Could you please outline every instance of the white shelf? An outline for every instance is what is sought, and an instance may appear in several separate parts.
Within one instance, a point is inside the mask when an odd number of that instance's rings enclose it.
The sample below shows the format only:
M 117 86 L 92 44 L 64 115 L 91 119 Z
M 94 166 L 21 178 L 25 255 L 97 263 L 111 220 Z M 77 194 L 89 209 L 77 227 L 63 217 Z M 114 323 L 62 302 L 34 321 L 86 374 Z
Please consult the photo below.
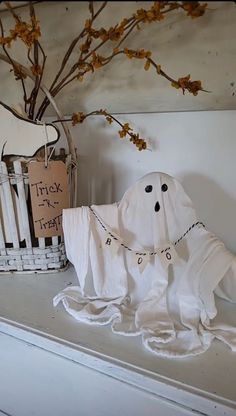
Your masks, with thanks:
M 109 326 L 99 327 L 79 323 L 66 313 L 61 304 L 55 309 L 52 304 L 53 297 L 61 290 L 70 284 L 78 284 L 74 270 L 71 266 L 67 271 L 58 273 L 32 275 L 28 274 L 2 275 L 0 279 L 0 331 L 81 364 L 155 395 L 160 399 L 180 405 L 190 412 L 190 408 L 202 414 L 216 416 L 236 414 L 236 354 L 231 352 L 225 345 L 215 341 L 209 351 L 197 357 L 173 360 L 160 358 L 149 352 L 142 346 L 140 337 L 125 337 L 113 334 Z M 233 315 L 232 306 L 222 301 L 220 305 L 224 313 Z

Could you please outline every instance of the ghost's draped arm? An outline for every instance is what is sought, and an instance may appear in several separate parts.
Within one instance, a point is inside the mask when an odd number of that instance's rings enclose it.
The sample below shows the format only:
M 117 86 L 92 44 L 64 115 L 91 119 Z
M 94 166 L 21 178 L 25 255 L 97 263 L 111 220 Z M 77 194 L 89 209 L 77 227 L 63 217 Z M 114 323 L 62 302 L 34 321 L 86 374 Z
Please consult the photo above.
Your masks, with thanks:
M 215 290 L 215 294 L 220 297 L 228 301 L 236 303 L 236 256 L 234 256 L 230 267 L 223 278 L 219 283 Z
M 86 277 L 88 272 L 89 256 L 89 241 L 90 219 L 88 210 L 85 206 L 80 208 L 75 208 L 67 209 L 63 210 L 63 229 L 65 245 L 67 256 L 70 262 L 74 265 L 77 275 L 82 295 L 84 295 L 84 290 Z
M 124 299 L 124 293 L 118 288 L 116 296 L 107 297 L 103 291 L 97 287 L 98 291 L 95 290 L 95 286 L 93 281 L 94 275 L 91 271 L 91 240 L 93 237 L 90 211 L 88 207 L 82 207 L 63 210 L 63 227 L 65 244 L 67 256 L 70 262 L 74 265 L 78 279 L 79 286 L 71 286 L 66 288 L 53 298 L 53 303 L 55 308 L 61 301 L 68 313 L 78 320 L 86 323 L 103 325 L 108 323 L 115 318 L 120 318 L 119 304 L 120 306 Z M 94 287 L 92 293 L 89 287 L 91 282 Z M 96 250 L 93 254 L 94 262 L 97 254 Z M 97 244 L 97 250 L 99 250 L 99 244 Z
M 209 319 L 213 319 L 217 313 L 215 302 L 214 294 L 233 302 L 236 301 L 236 262 L 235 257 L 224 245 L 218 238 L 210 233 L 206 232 L 205 237 L 205 242 L 202 246 L 203 250 L 205 245 L 204 256 L 202 259 L 200 268 L 199 269 L 199 295 L 204 307 L 206 314 Z

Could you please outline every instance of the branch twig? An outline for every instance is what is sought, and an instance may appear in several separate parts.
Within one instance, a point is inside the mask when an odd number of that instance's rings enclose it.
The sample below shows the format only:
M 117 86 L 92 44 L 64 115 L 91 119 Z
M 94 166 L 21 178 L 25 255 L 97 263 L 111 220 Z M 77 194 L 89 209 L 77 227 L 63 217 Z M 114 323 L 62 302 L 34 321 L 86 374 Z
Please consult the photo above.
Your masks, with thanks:
M 139 151 L 147 149 L 147 145 L 145 140 L 141 138 L 140 138 L 138 133 L 134 133 L 132 128 L 129 125 L 129 123 L 122 123 L 115 117 L 111 114 L 106 111 L 107 110 L 99 109 L 101 110 L 96 110 L 86 114 L 82 113 L 84 112 L 74 113 L 71 118 L 63 119 L 64 122 L 69 122 L 71 121 L 73 125 L 75 125 L 79 123 L 81 123 L 87 118 L 91 116 L 104 116 L 110 125 L 113 121 L 117 123 L 121 128 L 119 132 L 120 138 L 124 138 L 128 135 L 129 136 L 129 140 L 137 147 Z M 56 123 L 60 122 L 60 120 L 55 120 L 51 123 Z
M 80 33 L 71 43 L 62 61 L 60 68 L 53 81 L 49 89 L 53 96 L 53 89 L 64 70 L 65 67 L 74 49 L 78 43 L 81 38 L 83 37 L 87 30 L 84 28 Z M 37 118 L 41 119 L 44 112 L 49 104 L 48 100 L 45 98 L 40 106 L 37 114 Z M 96 21 L 95 20 L 106 6 L 108 1 L 104 1 L 100 7 L 94 15 L 92 19 L 92 22 Z M 70 76 L 70 72 L 68 76 L 69 77 Z

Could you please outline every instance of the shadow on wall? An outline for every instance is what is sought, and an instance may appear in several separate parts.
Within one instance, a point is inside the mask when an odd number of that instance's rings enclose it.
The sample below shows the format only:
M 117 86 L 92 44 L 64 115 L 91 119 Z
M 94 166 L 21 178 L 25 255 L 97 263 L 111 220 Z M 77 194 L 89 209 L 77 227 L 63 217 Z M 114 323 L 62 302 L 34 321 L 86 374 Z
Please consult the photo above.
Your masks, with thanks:
M 94 204 L 98 205 L 103 204 L 109 204 L 115 202 L 115 181 L 112 164 L 107 161 L 102 160 L 97 157 L 93 157 L 80 156 L 79 162 L 81 171 L 78 177 L 78 206 L 85 206 Z
M 105 140 L 105 135 L 102 129 L 105 123 L 101 122 L 97 124 L 97 128 L 95 131 L 93 125 L 87 124 L 86 134 L 83 133 L 83 126 L 78 126 L 78 136 L 80 137 L 79 150 L 79 164 L 78 187 L 78 206 L 85 206 L 93 204 L 109 204 L 115 201 L 115 192 L 114 163 L 107 157 L 104 155 L 110 150 L 111 144 Z M 104 148 L 106 152 L 103 151 Z
M 83 131 L 83 125 L 76 126 L 76 135 L 78 139 L 76 145 L 78 149 L 79 159 L 78 190 L 78 205 L 103 204 L 110 204 L 118 201 L 130 185 L 147 173 L 146 168 L 140 161 L 140 154 L 128 140 L 120 140 L 118 133 L 119 127 L 109 127 L 104 119 L 95 119 L 95 124 L 91 123 L 86 124 L 86 129 Z M 126 123 L 126 118 L 123 117 L 122 121 Z M 140 129 L 142 135 L 143 129 L 144 128 Z
M 206 225 L 207 229 L 211 231 L 224 242 L 228 249 L 236 254 L 236 228 L 235 224 L 236 208 L 236 199 L 232 198 L 223 188 L 209 177 L 197 173 L 186 175 L 181 178 L 181 182 L 185 190 L 193 202 L 197 215 L 198 219 Z

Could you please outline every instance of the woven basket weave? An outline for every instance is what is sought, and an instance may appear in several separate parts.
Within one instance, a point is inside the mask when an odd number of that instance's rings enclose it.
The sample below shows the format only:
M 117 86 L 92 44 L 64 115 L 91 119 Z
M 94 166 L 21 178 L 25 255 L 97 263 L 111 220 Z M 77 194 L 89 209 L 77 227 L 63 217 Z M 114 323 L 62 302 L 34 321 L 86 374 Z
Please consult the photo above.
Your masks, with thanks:
M 32 215 L 30 207 L 29 186 L 28 174 L 26 164 L 17 159 L 10 167 L 4 162 L 0 162 L 0 206 L 1 212 L 0 219 L 0 272 L 24 272 L 22 271 L 41 272 L 56 271 L 63 270 L 67 264 L 63 236 L 47 238 L 38 238 L 34 237 Z M 60 154 L 56 156 L 56 151 L 53 158 L 62 160 L 67 164 L 68 180 L 69 183 L 71 166 L 71 157 L 65 155 L 64 149 L 60 149 Z
M 67 265 L 67 261 L 65 253 L 64 242 L 54 246 L 50 246 L 43 248 L 39 248 L 25 249 L 21 248 L 17 249 L 9 248 L 10 249 L 1 250 L 0 263 L 0 272 L 21 272 L 25 271 L 32 272 L 44 272 L 60 270 L 64 270 Z

